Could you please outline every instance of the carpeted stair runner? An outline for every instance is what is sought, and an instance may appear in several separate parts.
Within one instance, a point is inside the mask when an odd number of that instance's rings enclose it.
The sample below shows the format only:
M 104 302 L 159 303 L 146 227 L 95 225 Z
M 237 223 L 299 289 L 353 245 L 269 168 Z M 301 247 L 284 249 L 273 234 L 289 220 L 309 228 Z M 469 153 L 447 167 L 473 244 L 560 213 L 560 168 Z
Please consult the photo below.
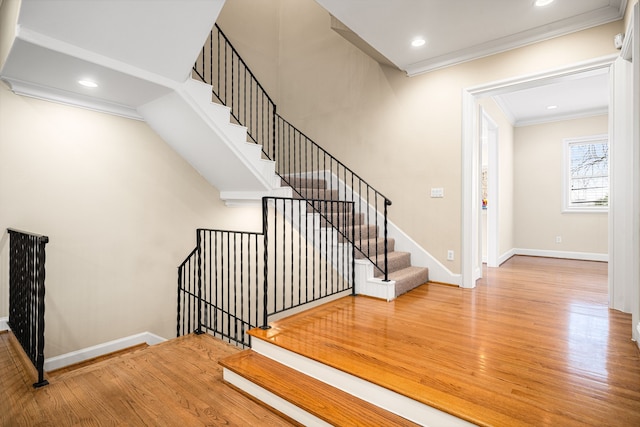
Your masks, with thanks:
M 428 268 L 411 266 L 411 253 L 395 251 L 395 242 L 394 238 L 387 238 L 387 260 L 389 280 L 395 281 L 395 293 L 396 297 L 428 281 Z M 355 245 L 361 249 L 356 251 L 356 259 L 364 259 L 368 257 L 379 265 L 384 265 L 384 238 L 379 236 L 379 227 L 364 223 L 364 214 L 358 213 L 354 219 L 355 225 L 353 232 L 355 237 Z M 329 189 L 326 180 L 320 179 L 293 178 L 289 177 L 281 182 L 283 186 L 289 185 L 295 188 L 294 197 L 300 199 L 339 200 L 339 191 Z M 335 225 L 340 225 L 340 229 L 345 236 L 351 236 L 351 215 L 332 213 L 328 212 L 326 219 L 321 219 L 321 227 L 327 227 L 327 219 Z M 314 212 L 314 207 L 322 212 L 326 212 L 332 204 L 321 204 L 317 202 L 308 206 L 307 212 Z M 374 266 L 374 274 L 376 278 L 383 278 L 383 273 Z M 339 242 L 343 244 L 346 238 L 340 235 Z

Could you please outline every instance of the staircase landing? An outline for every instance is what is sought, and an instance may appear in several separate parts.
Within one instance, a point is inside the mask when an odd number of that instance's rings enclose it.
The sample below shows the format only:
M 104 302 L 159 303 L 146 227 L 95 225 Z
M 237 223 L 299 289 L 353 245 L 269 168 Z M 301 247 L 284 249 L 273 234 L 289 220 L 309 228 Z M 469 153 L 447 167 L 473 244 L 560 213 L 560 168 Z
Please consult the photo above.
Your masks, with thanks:
M 0 425 L 16 427 L 57 425 L 62 426 L 97 425 L 148 426 L 195 426 L 214 425 L 257 426 L 292 426 L 298 424 L 275 413 L 224 383 L 222 379 L 222 369 L 218 363 L 219 359 L 238 353 L 239 349 L 207 335 L 188 335 L 124 355 L 106 360 L 49 378 L 50 384 L 37 390 L 32 387 L 35 373 L 24 367 L 20 355 L 12 344 L 10 332 L 0 332 Z

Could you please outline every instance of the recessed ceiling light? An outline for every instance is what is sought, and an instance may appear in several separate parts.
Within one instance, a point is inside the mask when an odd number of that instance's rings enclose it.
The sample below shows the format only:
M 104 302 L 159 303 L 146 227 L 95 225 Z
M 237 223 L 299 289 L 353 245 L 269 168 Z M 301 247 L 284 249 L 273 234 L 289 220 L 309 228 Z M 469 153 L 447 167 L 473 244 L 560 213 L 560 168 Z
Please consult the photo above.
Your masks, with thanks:
M 534 6 L 541 7 L 546 6 L 552 3 L 555 0 L 536 0 L 534 4 L 536 5 Z
M 417 38 L 412 41 L 411 44 L 414 47 L 418 47 L 423 46 L 426 42 L 425 40 L 421 38 Z
M 83 80 L 79 80 L 78 83 L 83 86 L 91 88 L 95 88 L 98 87 L 98 84 L 90 80 L 82 79 Z
M 556 105 L 548 105 L 550 106 L 545 107 L 549 110 L 557 109 L 559 107 Z

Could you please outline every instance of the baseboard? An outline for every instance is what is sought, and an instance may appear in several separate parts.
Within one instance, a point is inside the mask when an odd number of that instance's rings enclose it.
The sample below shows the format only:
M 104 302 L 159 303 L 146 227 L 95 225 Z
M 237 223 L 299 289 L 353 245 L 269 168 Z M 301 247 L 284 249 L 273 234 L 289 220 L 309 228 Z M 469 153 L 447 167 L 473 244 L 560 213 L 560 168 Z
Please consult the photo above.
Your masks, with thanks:
M 515 249 L 512 249 L 499 256 L 498 261 L 498 266 L 500 266 L 501 265 L 512 257 L 516 255 Z
M 166 341 L 166 339 L 149 332 L 137 334 L 89 347 L 61 355 L 45 359 L 44 366 L 44 370 L 48 372 L 53 370 L 58 369 L 117 351 L 141 344 L 145 343 L 149 345 L 157 344 Z
M 10 329 L 8 325 L 8 317 L 0 317 L 0 331 L 10 330 L 8 329 Z
M 522 255 L 543 257 L 556 258 L 580 260 L 608 262 L 609 258 L 609 254 L 592 253 L 548 250 L 528 249 L 517 248 L 513 249 L 514 255 Z

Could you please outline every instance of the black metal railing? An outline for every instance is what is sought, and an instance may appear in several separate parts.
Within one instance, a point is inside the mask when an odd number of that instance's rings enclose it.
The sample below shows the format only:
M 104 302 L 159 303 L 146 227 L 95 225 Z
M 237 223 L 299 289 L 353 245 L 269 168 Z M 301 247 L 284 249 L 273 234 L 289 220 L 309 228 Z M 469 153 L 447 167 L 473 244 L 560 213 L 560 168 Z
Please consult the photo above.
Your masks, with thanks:
M 354 202 L 264 197 L 263 202 L 263 228 L 261 233 L 204 229 L 197 229 L 197 246 L 178 268 L 178 296 L 177 337 L 193 332 L 202 333 L 208 332 L 222 339 L 247 347 L 251 346 L 247 330 L 257 327 L 267 327 L 269 317 L 349 290 L 355 295 L 354 246 L 348 242 L 353 239 L 353 234 Z M 319 220 L 322 213 L 327 216 L 330 211 L 333 223 Z
M 45 303 L 45 264 L 46 258 L 45 247 L 49 240 L 47 236 L 38 235 L 13 229 L 7 229 L 10 237 L 9 274 L 9 327 L 13 333 L 38 372 L 38 381 L 32 386 L 39 387 L 49 384 L 44 377 L 44 333 L 45 323 L 44 319 Z
M 356 212 L 364 215 L 364 223 L 381 229 L 381 237 L 371 238 L 359 233 L 353 243 L 360 257 L 368 258 L 379 272 L 388 280 L 388 207 L 391 201 L 336 158 L 279 115 L 275 104 L 217 24 L 212 30 L 193 68 L 195 76 L 212 87 L 213 95 L 223 104 L 228 106 L 235 121 L 246 127 L 251 140 L 260 145 L 265 156 L 276 162 L 276 171 L 287 185 L 291 186 L 299 197 L 315 198 L 326 188 L 319 182 L 325 179 L 329 190 L 337 190 L 341 200 L 354 201 Z M 315 189 L 302 191 L 295 185 L 298 178 L 317 178 L 318 185 Z

